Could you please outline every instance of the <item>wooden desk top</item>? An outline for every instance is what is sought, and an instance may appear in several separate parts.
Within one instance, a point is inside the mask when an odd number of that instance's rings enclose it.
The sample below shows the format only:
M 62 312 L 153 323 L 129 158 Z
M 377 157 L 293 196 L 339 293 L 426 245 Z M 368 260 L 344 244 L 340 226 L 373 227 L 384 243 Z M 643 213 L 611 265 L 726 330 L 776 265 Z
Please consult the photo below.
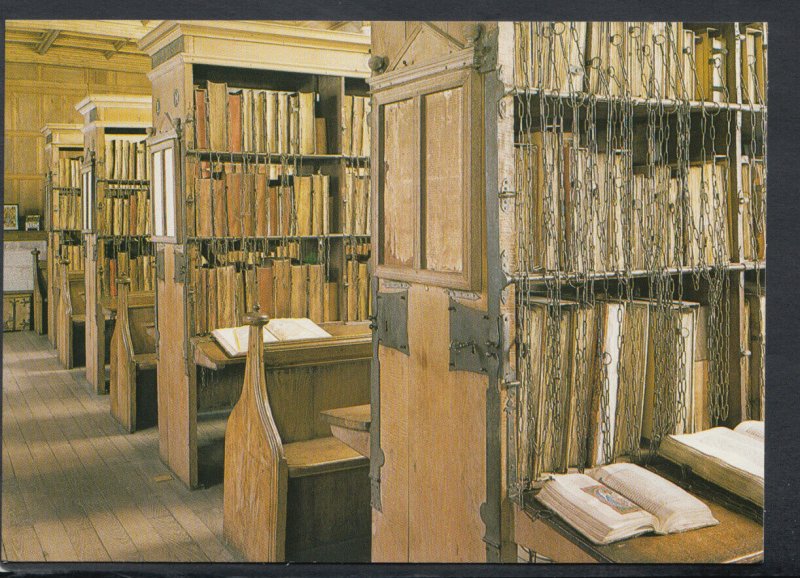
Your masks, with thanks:
M 369 431 L 371 419 L 371 413 L 370 404 L 339 408 L 327 410 L 321 412 L 322 417 L 328 424 L 359 431 Z
M 542 505 L 531 498 L 524 511 L 515 509 L 516 542 L 557 561 L 570 562 L 584 562 L 591 561 L 621 563 L 751 563 L 763 560 L 763 525 L 756 520 L 751 512 L 742 511 L 728 500 L 716 500 L 710 497 L 707 486 L 693 483 L 692 492 L 709 506 L 715 518 L 720 521 L 718 525 L 685 532 L 665 535 L 645 535 L 601 546 L 595 545 Z M 670 474 L 663 476 L 677 483 Z
M 331 322 L 319 325 L 331 334 L 333 338 L 313 339 L 268 343 L 264 345 L 264 360 L 267 367 L 315 365 L 340 362 L 348 360 L 372 358 L 371 333 L 368 322 L 348 323 Z M 211 336 L 192 338 L 195 364 L 214 370 L 230 366 L 245 365 L 246 356 L 230 357 Z

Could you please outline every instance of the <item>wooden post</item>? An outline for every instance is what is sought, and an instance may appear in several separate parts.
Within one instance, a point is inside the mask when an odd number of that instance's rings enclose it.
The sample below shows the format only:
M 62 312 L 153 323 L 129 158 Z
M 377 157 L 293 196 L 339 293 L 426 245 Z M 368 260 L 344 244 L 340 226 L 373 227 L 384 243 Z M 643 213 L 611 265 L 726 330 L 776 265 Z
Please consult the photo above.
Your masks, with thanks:
M 40 252 L 38 248 L 34 248 L 31 252 L 32 256 L 33 280 L 32 318 L 33 317 L 32 327 L 37 334 L 41 335 L 46 332 L 47 326 L 45 317 L 46 313 L 46 300 L 44 291 L 47 291 L 40 282 L 39 275 L 39 256 Z
M 223 531 L 225 538 L 251 561 L 276 562 L 285 560 L 286 524 L 286 512 L 288 488 L 288 467 L 279 433 L 273 417 L 267 393 L 264 363 L 263 329 L 270 318 L 261 312 L 257 304 L 255 310 L 245 318 L 250 326 L 244 385 L 241 396 L 229 418 L 225 440 L 224 503 Z

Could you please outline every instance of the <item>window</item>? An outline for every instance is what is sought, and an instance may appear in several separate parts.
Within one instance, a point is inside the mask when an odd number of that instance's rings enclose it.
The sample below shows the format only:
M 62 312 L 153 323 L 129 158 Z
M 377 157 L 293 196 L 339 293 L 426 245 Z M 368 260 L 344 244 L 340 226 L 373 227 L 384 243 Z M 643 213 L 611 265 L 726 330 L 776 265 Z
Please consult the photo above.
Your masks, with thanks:
M 414 80 L 375 93 L 377 111 L 372 133 L 377 135 L 377 168 L 378 204 L 377 225 L 378 275 L 384 278 L 418 282 L 457 289 L 474 290 L 480 287 L 481 260 L 482 156 L 480 90 L 480 78 L 477 72 L 467 69 L 441 74 L 435 77 Z

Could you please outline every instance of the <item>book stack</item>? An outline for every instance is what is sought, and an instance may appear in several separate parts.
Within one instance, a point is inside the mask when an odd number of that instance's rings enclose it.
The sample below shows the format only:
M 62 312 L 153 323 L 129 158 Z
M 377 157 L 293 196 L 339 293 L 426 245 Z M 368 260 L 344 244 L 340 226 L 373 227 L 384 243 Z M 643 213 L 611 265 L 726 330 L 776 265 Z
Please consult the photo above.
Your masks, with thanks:
M 147 143 L 143 140 L 137 142 L 125 139 L 109 139 L 105 141 L 104 158 L 104 176 L 106 180 L 120 180 L 129 181 L 136 180 L 140 181 L 149 180 L 149 161 L 147 151 Z
M 345 95 L 344 104 L 344 120 L 342 144 L 342 154 L 351 157 L 366 157 L 370 156 L 371 141 L 369 124 L 368 120 L 371 106 L 369 97 L 361 96 Z
M 194 199 L 194 217 L 189 224 L 189 230 L 194 232 L 194 236 L 207 238 L 240 237 L 324 236 L 330 234 L 330 176 L 319 172 L 311 175 L 288 175 L 272 169 L 278 165 L 253 164 L 245 166 L 241 163 L 216 163 L 200 162 L 196 177 L 190 179 L 190 192 Z
M 741 70 L 743 101 L 752 104 L 766 104 L 766 98 L 765 41 L 766 23 L 753 23 L 743 27 L 744 41 L 741 52 Z
M 370 184 L 369 167 L 352 167 L 348 166 L 345 170 L 345 184 L 340 215 L 342 216 L 342 233 L 346 235 L 370 235 L 371 228 L 370 207 Z
M 651 439 L 654 431 L 662 435 L 695 431 L 707 425 L 708 402 L 706 390 L 707 375 L 697 373 L 695 357 L 703 357 L 707 361 L 707 353 L 695 353 L 705 349 L 708 316 L 699 314 L 700 304 L 685 301 L 670 303 L 666 315 L 649 300 L 598 300 L 592 305 L 564 299 L 556 305 L 544 297 L 529 296 L 520 301 L 520 335 L 527 336 L 521 346 L 525 354 L 518 368 L 520 380 L 531 385 L 522 390 L 518 406 L 521 412 L 518 455 L 521 471 L 531 472 L 531 480 L 546 472 L 561 472 L 573 467 L 588 467 L 610 463 L 619 458 L 637 455 L 643 438 Z
M 726 75 L 726 39 L 717 28 L 690 29 L 677 22 L 590 22 L 516 22 L 515 27 L 515 85 L 520 88 L 543 90 L 565 94 L 586 91 L 600 96 L 617 97 L 699 100 L 721 102 L 729 100 Z M 750 64 L 745 82 L 752 84 L 750 94 L 763 95 L 763 34 L 759 27 L 750 28 L 742 60 Z
M 58 158 L 58 172 L 57 179 L 53 186 L 61 188 L 69 188 L 80 189 L 81 185 L 81 159 Z
M 102 212 L 98 230 L 99 234 L 106 236 L 143 236 L 151 234 L 150 201 L 147 189 L 141 189 L 119 188 L 114 185 L 110 185 L 106 190 L 106 197 L 102 203 Z
M 65 230 L 80 230 L 82 226 L 82 206 L 80 189 L 68 191 L 63 190 L 59 191 L 54 191 L 57 195 L 54 194 L 54 202 L 57 197 L 58 206 L 57 217 L 54 218 L 54 228 Z
M 684 180 L 672 166 L 633 167 L 631 151 L 620 149 L 608 154 L 574 146 L 572 133 L 549 129 L 520 135 L 523 142 L 515 147 L 517 190 L 522 196 L 517 209 L 518 228 L 524 245 L 533 248 L 527 266 L 530 270 L 541 269 L 574 272 L 617 272 L 679 266 L 722 265 L 730 260 L 729 220 L 737 216 L 728 212 L 728 162 L 726 157 L 715 156 L 705 162 L 692 164 Z M 633 179 L 624 178 L 633 172 Z
M 67 267 L 67 271 L 72 272 L 84 271 L 84 263 L 82 249 L 81 245 L 62 245 L 62 255 L 68 259 Z
M 315 109 L 318 98 L 315 92 L 300 92 L 230 88 L 224 83 L 209 82 L 205 88 L 195 88 L 194 95 L 195 112 L 194 129 L 194 145 L 197 150 L 300 155 L 327 154 L 327 137 L 324 133 L 326 124 L 315 117 Z

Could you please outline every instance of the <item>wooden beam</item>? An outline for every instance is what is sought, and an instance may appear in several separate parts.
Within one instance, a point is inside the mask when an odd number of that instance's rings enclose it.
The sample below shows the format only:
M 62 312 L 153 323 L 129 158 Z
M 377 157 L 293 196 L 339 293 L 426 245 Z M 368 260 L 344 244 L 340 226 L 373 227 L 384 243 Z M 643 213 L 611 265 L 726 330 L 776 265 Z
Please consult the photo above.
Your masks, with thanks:
M 123 48 L 129 41 L 124 39 L 113 43 L 113 50 L 110 50 L 103 53 L 104 57 L 109 60 Z
M 35 50 L 38 54 L 42 55 L 46 54 L 49 49 L 60 33 L 60 30 L 55 29 L 47 31 L 43 34 L 42 38 L 35 48 Z

